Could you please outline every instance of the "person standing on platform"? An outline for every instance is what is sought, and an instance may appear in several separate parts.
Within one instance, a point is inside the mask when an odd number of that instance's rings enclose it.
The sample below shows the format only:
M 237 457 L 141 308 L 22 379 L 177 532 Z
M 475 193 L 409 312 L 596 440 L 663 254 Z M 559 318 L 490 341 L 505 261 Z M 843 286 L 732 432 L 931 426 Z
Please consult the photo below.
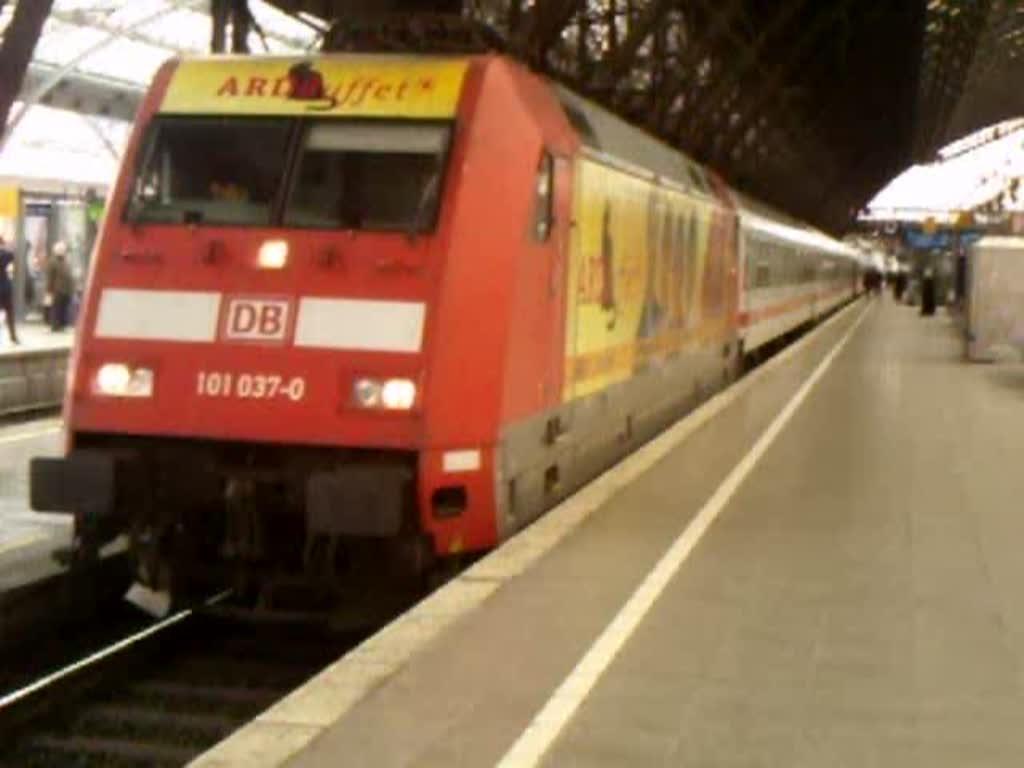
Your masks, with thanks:
M 50 309 L 51 327 L 52 331 L 62 331 L 68 325 L 68 315 L 73 289 L 73 277 L 67 259 L 67 245 L 59 240 L 54 246 L 53 253 L 47 268 L 47 291 L 52 299 Z
M 15 259 L 12 251 L 7 248 L 5 239 L 0 234 L 0 310 L 4 313 L 11 343 L 16 345 L 20 343 L 16 331 L 14 306 L 13 271 Z
M 930 266 L 924 270 L 922 281 L 921 296 L 921 315 L 934 315 L 936 310 L 936 284 L 934 271 Z
M 898 302 L 902 301 L 907 285 L 907 278 L 906 273 L 901 270 L 896 273 L 893 283 L 894 297 Z
M 873 296 L 880 295 L 882 283 L 882 273 L 874 268 L 870 268 L 864 275 L 864 289 L 866 293 Z

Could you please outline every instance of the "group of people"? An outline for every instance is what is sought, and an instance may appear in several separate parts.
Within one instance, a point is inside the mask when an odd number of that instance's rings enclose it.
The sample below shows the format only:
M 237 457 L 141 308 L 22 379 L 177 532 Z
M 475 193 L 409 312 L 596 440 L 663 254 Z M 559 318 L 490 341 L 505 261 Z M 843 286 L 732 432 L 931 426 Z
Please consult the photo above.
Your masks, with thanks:
M 46 317 L 53 331 L 62 331 L 68 326 L 70 319 L 70 309 L 74 291 L 74 277 L 68 259 L 68 249 L 64 242 L 56 242 L 46 268 L 46 293 L 43 304 Z M 19 344 L 14 306 L 14 281 L 15 255 L 8 246 L 4 237 L 0 234 L 0 310 L 5 316 L 9 337 L 12 344 Z
M 885 281 L 891 285 L 894 298 L 901 302 L 908 287 L 909 274 L 901 270 L 884 276 L 879 270 L 871 269 L 863 274 L 863 283 L 865 291 L 874 295 L 880 295 Z M 926 267 L 920 275 L 919 286 L 921 311 L 921 315 L 931 315 L 935 313 L 938 299 L 936 277 L 934 268 Z
M 864 272 L 863 277 L 863 286 L 865 291 L 872 294 L 877 295 L 881 293 L 883 285 L 883 273 L 877 269 L 871 268 Z

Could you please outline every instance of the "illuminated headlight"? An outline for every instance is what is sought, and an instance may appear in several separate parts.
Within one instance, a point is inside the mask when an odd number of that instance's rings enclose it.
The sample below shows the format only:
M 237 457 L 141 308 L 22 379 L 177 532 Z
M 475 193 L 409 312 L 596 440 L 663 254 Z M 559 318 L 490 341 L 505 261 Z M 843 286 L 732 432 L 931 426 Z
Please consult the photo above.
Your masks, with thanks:
M 151 369 L 142 367 L 133 367 L 120 363 L 107 363 L 98 370 L 95 379 L 95 389 L 98 394 L 115 397 L 127 397 L 147 398 L 153 395 L 154 374 Z
M 381 400 L 384 407 L 393 410 L 410 410 L 415 402 L 416 392 L 416 384 L 409 379 L 390 379 L 385 382 L 382 388 Z
M 285 267 L 287 263 L 289 250 L 288 243 L 283 240 L 267 240 L 261 246 L 258 255 L 258 263 L 260 268 L 267 269 L 281 269 Z
M 415 402 L 417 389 L 414 381 L 399 378 L 382 380 L 369 378 L 359 378 L 353 384 L 353 402 L 357 407 L 366 409 L 407 410 L 412 408 Z

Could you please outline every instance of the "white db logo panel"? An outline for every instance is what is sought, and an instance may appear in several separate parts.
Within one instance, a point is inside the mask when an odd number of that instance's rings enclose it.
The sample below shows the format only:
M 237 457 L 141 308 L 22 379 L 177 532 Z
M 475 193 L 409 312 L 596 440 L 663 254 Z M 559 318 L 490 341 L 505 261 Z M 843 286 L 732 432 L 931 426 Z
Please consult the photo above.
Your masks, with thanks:
M 287 336 L 291 312 L 291 303 L 288 299 L 232 298 L 228 301 L 223 330 L 224 338 L 243 341 L 266 342 L 284 342 Z

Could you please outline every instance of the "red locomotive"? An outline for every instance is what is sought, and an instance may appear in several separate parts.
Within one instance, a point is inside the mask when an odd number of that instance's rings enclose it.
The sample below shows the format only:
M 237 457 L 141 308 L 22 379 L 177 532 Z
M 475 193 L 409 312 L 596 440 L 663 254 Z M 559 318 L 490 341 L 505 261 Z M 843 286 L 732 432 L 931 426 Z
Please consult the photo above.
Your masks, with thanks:
M 308 586 L 334 594 L 391 570 L 422 572 L 439 559 L 494 547 L 735 376 L 753 334 L 759 344 L 827 311 L 856 292 L 855 255 L 826 236 L 758 214 L 749 227 L 729 190 L 708 170 L 586 101 L 499 55 L 455 57 L 320 55 L 306 59 L 218 58 L 170 62 L 160 70 L 141 110 L 96 248 L 65 405 L 67 455 L 32 462 L 33 507 L 74 513 L 81 557 L 121 533 L 129 536 L 142 582 L 181 591 L 224 584 L 265 597 L 280 586 Z M 759 322 L 771 320 L 773 331 L 755 334 Z

